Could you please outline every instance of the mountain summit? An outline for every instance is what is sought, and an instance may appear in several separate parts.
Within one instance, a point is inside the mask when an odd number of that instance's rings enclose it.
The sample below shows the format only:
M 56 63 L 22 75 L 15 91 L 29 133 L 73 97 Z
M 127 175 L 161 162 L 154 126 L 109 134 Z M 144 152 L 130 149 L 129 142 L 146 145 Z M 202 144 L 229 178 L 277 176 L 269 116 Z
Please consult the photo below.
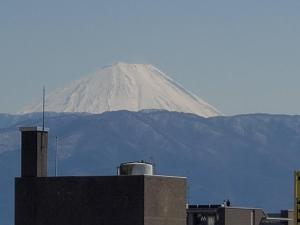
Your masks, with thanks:
M 105 67 L 92 74 L 72 82 L 64 88 L 60 88 L 46 96 L 46 107 L 47 111 L 60 112 L 77 112 L 100 113 L 107 111 L 115 111 L 120 110 L 137 111 L 149 109 L 154 109 L 192 113 L 200 116 L 207 117 L 221 115 L 216 109 L 195 95 L 186 90 L 158 69 L 151 65 L 145 64 L 134 64 L 118 63 L 113 65 Z M 21 113 L 28 113 L 41 111 L 42 107 L 42 103 L 38 103 L 25 108 Z

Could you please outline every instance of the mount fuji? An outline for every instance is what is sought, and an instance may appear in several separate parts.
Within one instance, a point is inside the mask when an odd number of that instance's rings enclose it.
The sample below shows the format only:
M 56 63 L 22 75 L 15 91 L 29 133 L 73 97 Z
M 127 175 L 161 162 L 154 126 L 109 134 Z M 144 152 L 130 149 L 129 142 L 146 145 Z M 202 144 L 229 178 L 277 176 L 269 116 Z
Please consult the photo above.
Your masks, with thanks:
M 188 91 L 154 66 L 146 64 L 135 64 L 117 63 L 113 65 L 105 67 L 94 73 L 72 82 L 66 86 L 55 91 L 46 96 L 46 105 L 47 111 L 58 112 L 76 112 L 99 113 L 107 111 L 128 110 L 128 111 L 155 110 L 164 110 L 191 113 L 204 117 L 211 117 L 221 115 L 219 111 L 207 103 L 197 96 Z M 22 111 L 22 113 L 42 112 L 42 102 L 25 107 Z

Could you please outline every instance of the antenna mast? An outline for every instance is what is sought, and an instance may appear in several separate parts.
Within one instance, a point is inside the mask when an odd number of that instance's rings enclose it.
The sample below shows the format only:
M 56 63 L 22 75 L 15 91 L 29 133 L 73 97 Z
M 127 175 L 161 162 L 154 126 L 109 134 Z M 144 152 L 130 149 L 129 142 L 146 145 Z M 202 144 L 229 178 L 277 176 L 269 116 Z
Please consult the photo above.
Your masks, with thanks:
M 44 112 L 45 110 L 45 86 L 43 86 L 43 114 L 42 118 L 43 116 L 42 121 L 42 130 L 40 138 L 41 138 L 41 150 L 40 148 L 41 154 L 43 154 L 44 146 L 45 148 L 44 144 L 44 140 L 45 124 Z
M 58 138 L 56 135 L 56 145 L 55 160 L 55 176 L 57 176 L 58 169 L 57 171 L 58 164 L 57 166 L 58 158 L 58 154 L 57 156 L 58 152 Z
M 43 125 L 42 123 L 43 131 L 44 133 L 45 123 L 45 86 L 43 86 L 43 116 L 42 121 Z

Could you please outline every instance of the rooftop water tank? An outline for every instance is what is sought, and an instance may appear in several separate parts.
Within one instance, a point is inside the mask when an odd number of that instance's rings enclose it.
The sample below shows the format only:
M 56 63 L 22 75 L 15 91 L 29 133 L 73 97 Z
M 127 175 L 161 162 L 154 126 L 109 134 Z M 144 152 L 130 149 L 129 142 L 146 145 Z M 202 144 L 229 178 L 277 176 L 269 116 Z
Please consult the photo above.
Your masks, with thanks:
M 118 175 L 153 175 L 153 166 L 152 164 L 142 161 L 140 162 L 132 162 L 122 163 L 119 168 L 118 171 Z

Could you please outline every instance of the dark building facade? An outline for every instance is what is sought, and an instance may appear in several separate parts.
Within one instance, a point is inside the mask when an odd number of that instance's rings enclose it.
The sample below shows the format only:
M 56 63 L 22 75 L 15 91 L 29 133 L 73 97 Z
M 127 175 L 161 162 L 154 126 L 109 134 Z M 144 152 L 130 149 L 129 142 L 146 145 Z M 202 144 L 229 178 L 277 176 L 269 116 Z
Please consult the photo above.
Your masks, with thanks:
M 48 140 L 48 129 L 44 129 L 41 127 L 20 127 L 21 135 L 21 177 L 47 177 L 47 162 Z
M 43 131 L 36 128 L 22 128 L 22 167 L 21 177 L 15 179 L 15 225 L 186 225 L 186 178 L 180 177 L 176 177 L 145 175 L 106 176 L 62 177 L 46 177 L 43 169 L 45 161 L 43 156 L 35 158 L 37 154 L 46 152 L 38 152 L 43 150 L 39 144 L 30 144 L 27 140 L 32 140 L 36 142 L 35 137 L 39 137 Z M 26 141 L 23 141 L 26 131 Z

